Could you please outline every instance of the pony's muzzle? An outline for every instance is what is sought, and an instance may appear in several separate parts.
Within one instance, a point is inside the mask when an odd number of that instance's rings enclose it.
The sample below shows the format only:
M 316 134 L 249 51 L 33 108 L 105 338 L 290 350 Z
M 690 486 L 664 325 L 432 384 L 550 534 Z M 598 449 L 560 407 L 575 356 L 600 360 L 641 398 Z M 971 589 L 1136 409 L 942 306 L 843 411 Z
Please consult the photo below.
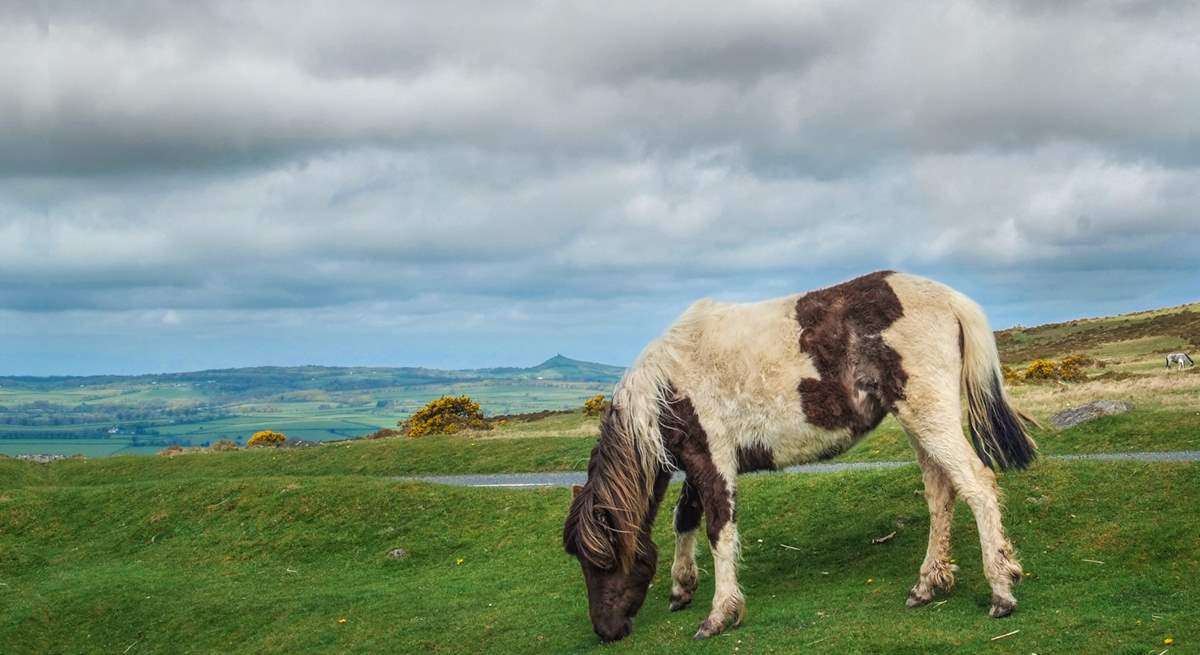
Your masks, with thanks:
M 633 629 L 633 623 L 632 618 L 627 617 L 616 621 L 609 622 L 594 625 L 594 630 L 603 642 L 608 642 L 617 641 L 629 635 Z

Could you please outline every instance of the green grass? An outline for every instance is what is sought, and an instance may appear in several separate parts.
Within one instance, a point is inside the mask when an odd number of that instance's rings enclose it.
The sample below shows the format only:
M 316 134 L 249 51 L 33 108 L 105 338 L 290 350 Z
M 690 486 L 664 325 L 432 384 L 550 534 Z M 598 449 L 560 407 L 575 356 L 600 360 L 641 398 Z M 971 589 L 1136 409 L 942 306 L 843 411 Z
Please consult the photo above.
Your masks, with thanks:
M 112 477 L 106 485 L 64 474 L 49 483 L 29 478 L 0 491 L 0 642 L 5 653 L 194 653 L 227 652 L 567 653 L 580 652 L 1052 653 L 1056 652 L 1159 653 L 1163 638 L 1173 636 L 1181 653 L 1200 642 L 1199 526 L 1193 514 L 1200 500 L 1200 465 L 1044 462 L 1026 473 L 1005 476 L 1006 521 L 1030 578 L 1016 590 L 1021 606 L 1011 619 L 987 619 L 989 591 L 980 571 L 978 543 L 971 514 L 961 505 L 953 527 L 960 582 L 941 605 L 907 611 L 902 604 L 922 559 L 928 522 L 917 468 L 806 476 L 769 476 L 745 479 L 739 490 L 739 519 L 745 545 L 741 578 L 748 597 L 749 617 L 741 629 L 701 644 L 690 641 L 712 590 L 711 575 L 704 574 L 696 606 L 681 613 L 666 613 L 670 549 L 668 518 L 661 517 L 655 534 L 660 546 L 659 574 L 631 639 L 602 649 L 591 632 L 578 566 L 561 552 L 559 533 L 569 494 L 565 489 L 525 491 L 449 488 L 355 476 L 170 479 Z M 897 538 L 881 546 L 869 541 L 894 529 Z M 385 557 L 396 546 L 411 554 L 400 562 Z M 990 638 L 1016 630 L 1020 632 L 996 643 Z M 705 547 L 699 565 L 711 572 Z

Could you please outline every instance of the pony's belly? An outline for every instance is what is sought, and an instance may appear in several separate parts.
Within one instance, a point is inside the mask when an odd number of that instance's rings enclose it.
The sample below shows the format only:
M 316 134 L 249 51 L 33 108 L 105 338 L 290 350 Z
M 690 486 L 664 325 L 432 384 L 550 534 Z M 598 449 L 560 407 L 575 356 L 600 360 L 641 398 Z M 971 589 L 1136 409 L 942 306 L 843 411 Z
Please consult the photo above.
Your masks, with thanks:
M 859 441 L 862 437 L 855 437 L 850 429 L 834 430 L 827 430 L 806 423 L 787 434 L 781 435 L 777 438 L 772 450 L 775 455 L 776 468 L 787 466 L 817 462 L 832 458 L 843 453 Z
M 830 430 L 816 426 L 806 421 L 796 398 L 794 406 L 757 407 L 753 404 L 743 405 L 743 410 L 738 416 L 727 418 L 726 423 L 731 428 L 738 446 L 742 448 L 764 447 L 770 452 L 774 468 L 814 462 L 828 459 L 844 452 L 859 440 L 850 429 Z

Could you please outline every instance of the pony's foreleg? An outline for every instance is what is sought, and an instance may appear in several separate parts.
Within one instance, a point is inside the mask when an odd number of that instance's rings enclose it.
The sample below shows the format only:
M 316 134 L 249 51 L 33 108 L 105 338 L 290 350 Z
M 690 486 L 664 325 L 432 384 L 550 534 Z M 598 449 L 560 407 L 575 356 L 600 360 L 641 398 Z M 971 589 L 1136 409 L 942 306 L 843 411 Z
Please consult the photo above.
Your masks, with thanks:
M 672 588 L 669 607 L 672 612 L 687 607 L 690 603 L 698 582 L 697 566 L 695 560 L 696 539 L 703 508 L 699 492 L 690 482 L 684 481 L 674 513 L 674 525 L 676 536 L 675 554 L 672 569 Z
M 919 579 L 910 591 L 906 603 L 911 608 L 922 606 L 932 601 L 936 590 L 949 590 L 954 584 L 954 573 L 958 567 L 950 562 L 950 550 L 951 528 L 955 507 L 956 495 L 952 484 L 936 463 L 932 462 L 914 439 L 914 446 L 922 469 L 926 498 L 930 516 L 930 525 L 927 552 L 919 573 Z
M 734 511 L 736 479 L 736 471 L 713 475 L 709 487 L 702 490 L 707 530 L 714 562 L 714 573 L 715 589 L 711 610 L 693 638 L 704 639 L 720 633 L 728 627 L 740 625 L 745 613 L 745 599 L 737 581 L 737 563 L 740 546 Z

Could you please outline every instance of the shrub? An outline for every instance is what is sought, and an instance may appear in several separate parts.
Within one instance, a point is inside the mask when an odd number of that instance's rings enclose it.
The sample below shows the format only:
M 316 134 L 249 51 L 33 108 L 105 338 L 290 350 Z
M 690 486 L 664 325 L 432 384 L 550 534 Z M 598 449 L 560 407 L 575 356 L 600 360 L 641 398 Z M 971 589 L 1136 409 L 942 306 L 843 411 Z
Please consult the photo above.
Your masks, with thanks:
M 1006 385 L 1018 384 L 1021 380 L 1020 374 L 1011 367 L 1006 365 L 1002 365 L 1001 369 L 1003 380 Z
M 1050 380 L 1055 379 L 1056 363 L 1053 359 L 1035 359 L 1022 371 L 1022 378 L 1029 381 Z
M 1058 362 L 1057 374 L 1059 380 L 1072 382 L 1083 381 L 1086 377 L 1082 369 L 1084 365 L 1089 364 L 1092 360 L 1085 356 L 1079 355 L 1069 355 Z
M 609 404 L 603 394 L 598 394 L 592 398 L 585 400 L 583 407 L 585 415 L 590 416 L 599 416 L 605 411 Z
M 1029 381 L 1059 381 L 1074 382 L 1083 381 L 1086 377 L 1082 369 L 1085 364 L 1091 363 L 1092 359 L 1082 355 L 1070 355 L 1060 360 L 1046 359 L 1036 359 L 1027 366 L 1022 373 L 1022 379 Z
M 263 430 L 255 433 L 247 443 L 247 447 L 257 447 L 261 446 L 270 447 L 277 447 L 281 445 L 286 441 L 287 437 L 282 433 L 267 430 Z
M 431 402 L 399 425 L 408 437 L 413 438 L 434 434 L 452 434 L 465 430 L 489 430 L 493 427 L 483 416 L 479 404 L 465 395 L 460 396 L 444 396 Z
M 210 449 L 214 451 L 227 451 L 238 450 L 238 445 L 233 441 L 226 439 L 222 439 L 211 444 Z

